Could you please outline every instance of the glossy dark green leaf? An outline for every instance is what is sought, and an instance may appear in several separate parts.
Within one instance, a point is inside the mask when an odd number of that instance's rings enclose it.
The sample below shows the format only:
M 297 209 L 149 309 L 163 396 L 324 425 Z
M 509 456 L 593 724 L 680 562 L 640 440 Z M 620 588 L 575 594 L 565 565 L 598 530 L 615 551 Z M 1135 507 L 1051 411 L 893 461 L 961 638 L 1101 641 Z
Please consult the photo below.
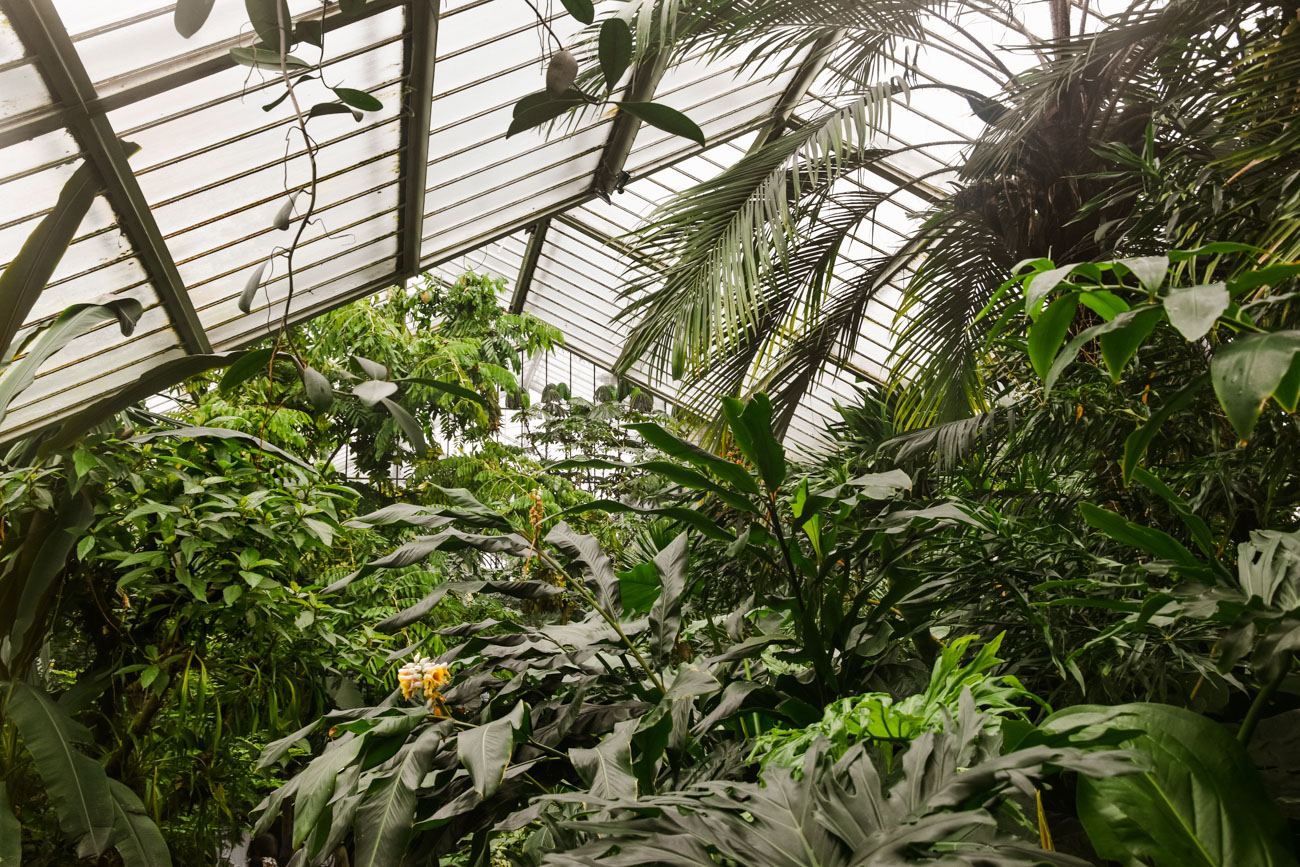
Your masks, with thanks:
M 267 370 L 273 351 L 271 347 L 260 348 L 242 353 L 239 359 L 227 369 L 220 382 L 219 389 L 222 393 L 228 393 L 252 378 Z
M 1063 343 L 1078 306 L 1079 298 L 1076 293 L 1069 293 L 1051 302 L 1035 321 L 1029 325 L 1027 333 L 1027 343 L 1029 359 L 1036 373 L 1044 379 Z
M 402 406 L 389 398 L 381 398 L 379 402 L 386 408 L 401 428 L 409 446 L 417 455 L 422 457 L 428 453 L 429 448 L 420 423 Z
M 598 54 L 599 62 L 608 89 L 612 90 L 619 82 L 631 61 L 633 46 L 631 30 L 623 19 L 615 17 L 603 22 L 599 33 Z
M 317 413 L 324 412 L 332 405 L 334 397 L 333 387 L 329 380 L 322 374 L 309 365 L 304 365 L 301 374 L 305 394 L 309 402 Z
M 634 799 L 637 794 L 637 780 L 632 770 L 631 755 L 631 741 L 638 724 L 638 720 L 629 720 L 616 724 L 614 731 L 604 737 L 596 747 L 588 749 L 569 749 L 569 755 L 575 769 L 589 788 L 590 793 L 593 797 L 605 799 Z
M 240 311 L 246 314 L 251 312 L 254 298 L 262 282 L 263 275 L 270 260 L 266 260 L 259 264 L 249 275 L 237 304 Z
M 651 102 L 616 102 L 621 110 L 652 126 L 669 133 L 687 138 L 703 147 L 707 142 L 701 129 L 687 116 L 668 106 Z
M 1163 282 L 1168 271 L 1170 261 L 1170 257 L 1163 255 L 1156 255 L 1116 260 L 1115 265 L 1119 266 L 1133 274 L 1147 292 L 1152 293 L 1156 292 Z
M 784 448 L 773 432 L 771 425 L 772 410 L 770 401 L 766 394 L 758 393 L 743 403 L 733 398 L 722 398 L 723 408 L 733 440 L 744 456 L 758 469 L 768 493 L 773 495 L 783 484 L 787 472 Z
M 1077 799 L 1079 816 L 1099 857 L 1127 864 L 1148 864 L 1154 867 L 1236 867 L 1248 864 L 1263 867 L 1292 867 L 1296 863 L 1285 826 L 1247 753 L 1223 726 L 1197 713 L 1166 705 L 1137 703 L 1111 708 L 1081 706 L 1059 711 L 1042 724 L 1046 730 L 1069 724 L 1071 716 L 1107 711 L 1113 714 L 1111 726 L 1143 732 L 1123 745 L 1142 751 L 1152 764 L 1146 773 L 1123 776 L 1080 778 Z
M 428 773 L 433 757 L 445 739 L 445 729 L 440 726 L 426 728 L 413 742 L 406 744 L 395 760 L 396 766 L 372 785 L 356 814 L 355 825 L 356 838 L 352 863 L 358 867 L 385 867 L 402 863 L 414 818 L 418 790 L 424 777 Z
M 1296 397 L 1292 382 L 1300 380 L 1293 371 L 1300 348 L 1300 331 L 1282 331 L 1272 333 L 1243 335 L 1218 349 L 1211 361 L 1211 373 L 1215 391 L 1229 420 L 1242 440 L 1248 440 L 1268 397 L 1275 397 L 1284 408 L 1293 411 L 1296 407 Z
M 370 112 L 382 110 L 383 106 L 381 101 L 366 91 L 343 87 L 337 87 L 332 90 L 343 103 L 360 110 Z
M 1238 297 L 1245 292 L 1265 286 L 1272 286 L 1300 275 L 1300 264 L 1285 263 L 1262 267 L 1248 271 L 1228 281 L 1227 287 L 1231 296 Z
M 461 763 L 469 773 L 475 791 L 484 799 L 491 797 L 499 788 L 512 755 L 516 732 L 523 730 L 526 720 L 527 707 L 520 701 L 508 716 L 471 729 L 461 731 L 458 736 L 457 750 Z
M 648 422 L 629 424 L 628 428 L 636 432 L 649 444 L 670 457 L 686 462 L 726 482 L 741 493 L 758 496 L 760 490 L 752 475 L 743 467 L 677 437 L 657 424 Z
M 619 583 L 621 600 L 626 614 L 643 614 L 649 611 L 662 591 L 662 587 L 657 568 L 653 563 L 641 563 L 626 571 L 617 573 Z
M 21 590 L 9 631 L 10 653 L 16 656 L 24 649 L 28 630 L 43 620 L 41 613 L 51 605 L 53 595 L 59 593 L 61 582 L 57 580 L 62 573 L 74 548 L 94 517 L 94 505 L 85 495 L 77 495 L 66 501 L 60 508 L 52 525 L 41 537 L 25 539 L 25 544 L 40 545 L 21 585 Z M 38 642 L 44 638 L 42 633 L 32 636 Z
M 570 15 L 584 25 L 589 25 L 593 23 L 595 15 L 594 6 L 591 0 L 562 0 L 563 5 Z
M 79 858 L 101 855 L 109 845 L 113 833 L 114 809 L 104 768 L 81 752 L 76 745 L 92 741 L 90 731 L 69 717 L 43 692 L 23 683 L 15 683 L 7 708 L 8 714 L 17 727 L 66 835 L 75 842 Z
M 10 346 L 62 258 L 90 207 L 97 191 L 97 180 L 89 164 L 82 164 L 65 183 L 50 214 L 44 217 L 27 239 L 13 260 L 0 274 L 0 358 L 7 358 Z
M 292 20 L 287 0 L 245 0 L 246 11 L 250 22 L 261 43 L 278 56 L 292 47 Z M 285 37 L 283 44 L 281 36 Z
M 615 500 L 599 499 L 570 507 L 560 513 L 560 517 L 592 511 L 598 511 L 611 514 L 631 514 L 652 515 L 668 518 L 696 529 L 709 538 L 725 542 L 735 541 L 735 535 L 719 525 L 699 510 L 683 507 L 636 507 Z
M 317 48 L 321 48 L 323 44 L 323 30 L 322 23 L 319 18 L 300 20 L 295 26 L 295 35 L 297 40 L 311 45 Z
M 109 780 L 109 789 L 113 804 L 114 816 L 113 844 L 122 859 L 123 867 L 171 867 L 172 861 L 169 849 L 158 827 L 149 817 L 142 802 L 132 790 L 117 780 Z
M 1229 293 L 1224 282 L 1182 288 L 1174 288 L 1163 301 L 1170 323 L 1189 341 L 1200 340 L 1230 305 Z
M 178 0 L 174 13 L 174 28 L 183 37 L 187 39 L 194 35 L 203 25 L 209 16 L 215 0 Z
M 294 802 L 292 841 L 295 847 L 299 847 L 314 829 L 334 794 L 341 772 L 357 759 L 366 741 L 364 736 L 345 736 L 327 746 L 323 754 L 317 757 L 295 778 L 296 790 Z
M 1072 264 L 1038 271 L 1028 281 L 1025 292 L 1025 312 L 1032 319 L 1037 319 L 1042 303 L 1053 290 L 1068 278 L 1076 266 Z M 1049 260 L 1039 260 L 1040 264 L 1051 264 Z

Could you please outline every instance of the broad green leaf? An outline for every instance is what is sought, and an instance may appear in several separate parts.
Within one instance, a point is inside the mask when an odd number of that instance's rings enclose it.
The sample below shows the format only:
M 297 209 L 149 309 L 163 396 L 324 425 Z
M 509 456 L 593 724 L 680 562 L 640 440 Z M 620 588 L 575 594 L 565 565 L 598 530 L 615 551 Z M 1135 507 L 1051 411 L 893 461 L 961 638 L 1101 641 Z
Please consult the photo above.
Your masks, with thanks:
M 1131 309 L 1129 304 L 1110 291 L 1104 290 L 1094 290 L 1090 291 L 1082 291 L 1078 293 L 1080 303 L 1092 310 L 1108 322 L 1112 320 L 1118 315 Z
M 1217 554 L 1209 528 L 1201 517 L 1195 514 L 1185 500 L 1151 472 L 1141 468 L 1135 468 L 1132 474 L 1133 478 L 1166 501 L 1187 527 L 1193 540 L 1204 556 L 1217 561 Z
M 1260 254 L 1266 252 L 1261 249 L 1247 244 L 1234 242 L 1213 242 L 1194 249 L 1186 250 L 1169 250 L 1168 257 L 1171 262 L 1182 262 L 1199 255 L 1215 255 L 1241 253 Z
M 1032 321 L 1028 328 L 1027 335 L 1028 354 L 1032 367 L 1040 377 L 1045 378 L 1061 346 L 1078 307 L 1079 297 L 1077 293 L 1070 293 L 1051 302 L 1036 320 Z
M 508 716 L 493 721 L 459 733 L 457 747 L 460 761 L 469 773 L 475 791 L 484 799 L 491 797 L 498 789 L 502 781 L 513 750 L 516 732 L 522 729 L 525 724 L 526 706 L 520 701 Z
M 723 398 L 723 408 L 734 442 L 746 458 L 757 468 L 769 495 L 779 490 L 785 479 L 787 468 L 784 448 L 774 434 L 771 425 L 772 408 L 767 395 L 759 392 L 744 403 L 733 398 Z
M 1038 272 L 1031 277 L 1025 291 L 1025 312 L 1032 320 L 1038 317 L 1043 301 L 1054 289 L 1067 279 L 1074 269 L 1076 265 L 1067 265 Z M 1038 260 L 1043 263 L 1048 260 Z
M 1113 512 L 1088 503 L 1082 503 L 1079 508 L 1086 522 L 1118 542 L 1146 551 L 1156 557 L 1194 568 L 1202 568 L 1202 564 L 1177 540 L 1160 530 L 1136 524 Z
M 1290 411 L 1296 409 L 1296 390 L 1291 383 L 1300 381 L 1300 373 L 1294 370 L 1300 350 L 1300 331 L 1282 331 L 1272 333 L 1243 335 L 1218 349 L 1211 361 L 1211 373 L 1215 390 L 1220 403 L 1237 433 L 1243 441 L 1250 437 L 1265 401 L 1274 396 L 1282 406 Z
M 429 447 L 424 436 L 423 430 L 418 421 L 402 406 L 396 402 L 387 398 L 381 398 L 380 402 L 391 414 L 401 428 L 411 449 L 419 456 L 423 456 L 428 453 Z
M 0 366 L 0 421 L 3 420 L 15 398 L 31 385 L 43 363 L 78 337 L 107 322 L 116 321 L 124 335 L 130 335 L 143 312 L 143 305 L 137 300 L 129 297 L 104 300 L 70 306 L 52 322 L 29 335 L 23 346 L 26 354 L 20 359 L 6 366 Z
M 236 362 L 229 367 L 220 382 L 219 389 L 222 393 L 228 393 L 250 379 L 258 375 L 268 367 L 273 351 L 272 346 L 259 349 L 250 350 L 242 354 Z
M 1104 326 L 1099 338 L 1100 347 L 1104 362 L 1114 381 L 1119 381 L 1125 367 L 1161 319 L 1162 313 L 1159 307 L 1148 306 L 1131 311 L 1134 315 L 1123 325 L 1112 329 Z M 1118 316 L 1107 325 L 1107 327 L 1121 320 Z
M 7 791 L 6 781 L 0 780 L 0 867 L 21 867 L 21 827 L 16 816 L 13 811 Z
M 655 602 L 662 590 L 657 568 L 653 563 L 641 563 L 627 571 L 618 573 L 621 600 L 626 614 L 639 614 L 648 612 Z
M 580 566 L 584 574 L 585 583 L 592 586 L 596 604 L 609 614 L 616 617 L 623 612 L 619 591 L 619 583 L 611 562 L 596 539 L 590 536 L 577 533 L 562 520 L 547 534 L 545 541 L 563 552 Z
M 1143 424 L 1126 438 L 1122 463 L 1122 474 L 1125 484 L 1129 483 L 1135 469 L 1162 425 L 1168 418 L 1188 405 L 1192 400 L 1210 381 L 1209 373 L 1205 373 L 1192 380 L 1171 398 Z
M 682 598 L 686 585 L 686 573 L 689 556 L 686 532 L 682 532 L 667 546 L 654 557 L 654 564 L 658 572 L 662 589 L 649 614 L 651 651 L 662 659 L 669 659 L 675 646 L 681 620 Z
M 172 861 L 168 847 L 158 827 L 148 816 L 143 803 L 128 787 L 116 780 L 109 780 L 109 790 L 113 800 L 114 820 L 113 844 L 121 857 L 124 867 L 171 867 Z
M 571 16 L 584 25 L 589 25 L 593 23 L 595 14 L 592 0 L 561 0 L 564 6 Z
M 613 732 L 604 737 L 596 747 L 588 749 L 570 748 L 569 755 L 575 769 L 589 788 L 590 793 L 593 797 L 605 799 L 634 799 L 637 795 L 637 779 L 633 773 L 631 759 L 631 742 L 639 720 L 627 720 L 616 724 Z
M 1167 705 L 1136 703 L 1110 708 L 1079 706 L 1060 711 L 1047 719 L 1041 727 L 1049 731 L 1070 724 L 1073 716 L 1107 711 L 1113 714 L 1110 725 L 1121 730 L 1136 730 L 1143 733 L 1123 745 L 1141 751 L 1151 762 L 1151 770 L 1135 775 L 1078 778 L 1078 814 L 1099 857 L 1130 865 L 1144 864 L 1153 867 L 1292 867 L 1296 864 L 1285 825 L 1263 785 L 1256 768 L 1236 739 L 1221 725 L 1197 713 Z
M 10 717 L 15 723 L 58 816 L 60 826 L 68 837 L 76 842 L 78 857 L 90 857 L 103 854 L 113 835 L 114 809 L 104 768 L 78 750 L 75 744 L 91 742 L 91 734 L 86 728 L 70 718 L 43 692 L 22 683 L 15 683 L 7 709 Z
M 427 728 L 415 741 L 405 745 L 396 760 L 396 766 L 372 785 L 356 814 L 354 857 L 352 863 L 360 867 L 387 867 L 401 863 L 411 832 L 415 811 L 417 791 L 445 737 L 445 723 Z
M 491 404 L 485 397 L 474 390 L 454 382 L 418 377 L 405 377 L 394 380 L 404 384 L 416 384 L 439 390 L 450 396 L 467 400 L 477 403 L 485 408 L 490 408 Z
M 292 20 L 287 0 L 245 0 L 246 11 L 255 32 L 263 45 L 278 55 L 292 47 Z M 283 33 L 285 40 L 283 46 L 281 39 Z
M 94 504 L 82 493 L 64 503 L 53 522 L 41 536 L 31 539 L 32 529 L 28 530 L 29 536 L 23 543 L 40 546 L 22 583 L 17 605 L 9 631 L 10 651 L 11 660 L 25 649 L 25 640 L 28 630 L 45 622 L 49 618 L 48 609 L 54 602 L 54 595 L 60 592 L 62 582 L 58 581 L 76 544 L 94 518 Z M 38 642 L 44 641 L 44 630 L 38 630 L 33 639 Z M 15 574 L 9 580 L 19 580 Z
M 314 759 L 295 779 L 296 791 L 294 802 L 292 841 L 295 847 L 300 846 L 313 831 L 317 822 L 326 811 L 328 803 L 335 793 L 336 783 L 340 776 L 358 757 L 366 741 L 365 736 L 346 736 L 328 746 L 323 754 Z
M 372 407 L 382 400 L 390 397 L 397 392 L 398 388 L 397 384 L 382 380 L 369 380 L 356 385 L 352 390 L 352 394 L 368 407 Z
M 309 402 L 317 413 L 323 412 L 331 406 L 334 398 L 333 387 L 325 376 L 309 365 L 304 365 L 301 374 L 305 394 Z
M 758 495 L 760 491 L 753 477 L 744 467 L 709 452 L 672 434 L 657 424 L 648 422 L 626 425 L 638 434 L 649 444 L 670 457 L 684 461 L 723 480 L 743 494 Z
M 706 139 L 701 129 L 689 117 L 666 105 L 650 102 L 615 102 L 621 110 L 652 126 L 669 133 L 690 139 L 702 147 L 706 145 Z
M 334 87 L 333 91 L 343 103 L 360 110 L 370 112 L 382 110 L 383 106 L 381 101 L 366 91 L 343 87 Z
M 1218 318 L 1230 305 L 1230 298 L 1224 282 L 1173 289 L 1164 300 L 1165 309 L 1171 324 L 1189 341 L 1196 341 L 1205 336 Z
M 216 0 L 178 0 L 174 14 L 174 26 L 176 30 L 182 37 L 187 39 L 194 35 L 203 25 L 206 21 Z
M 1271 286 L 1296 276 L 1300 274 L 1300 264 L 1287 263 L 1268 266 L 1248 271 L 1228 281 L 1227 286 L 1231 297 L 1238 297 L 1243 293 L 1264 286 Z
M 1151 293 L 1155 293 L 1163 282 L 1168 271 L 1170 260 L 1169 256 L 1158 255 L 1116 260 L 1114 264 L 1123 267 L 1133 274 L 1138 279 L 1145 290 Z
M 56 269 L 89 209 L 97 192 L 97 180 L 91 165 L 83 163 L 64 184 L 51 212 L 36 226 L 12 261 L 0 274 L 0 359 L 9 357 L 6 352 Z
M 353 358 L 359 367 L 369 378 L 379 380 L 386 380 L 389 376 L 389 371 L 387 366 L 363 357 L 352 355 Z
M 266 746 L 261 754 L 255 767 L 256 770 L 262 770 L 274 764 L 284 757 L 293 746 L 307 737 L 319 726 L 321 720 L 316 720 L 291 734 L 272 742 Z
M 626 22 L 622 18 L 613 17 L 604 21 L 600 29 L 598 53 L 599 61 L 608 89 L 612 90 L 622 77 L 631 61 L 633 45 L 632 34 Z
M 720 526 L 701 511 L 684 507 L 639 508 L 615 500 L 601 499 L 572 506 L 559 514 L 559 518 L 591 511 L 598 511 L 610 514 L 631 514 L 652 515 L 668 518 L 696 529 L 709 538 L 719 541 L 732 542 L 736 538 L 734 534 Z

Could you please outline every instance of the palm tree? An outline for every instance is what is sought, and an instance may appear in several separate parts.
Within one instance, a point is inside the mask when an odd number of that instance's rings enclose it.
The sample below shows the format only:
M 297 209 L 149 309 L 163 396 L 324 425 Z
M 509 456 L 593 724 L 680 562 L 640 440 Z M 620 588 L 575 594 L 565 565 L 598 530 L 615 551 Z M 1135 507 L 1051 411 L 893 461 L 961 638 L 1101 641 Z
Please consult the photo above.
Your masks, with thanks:
M 717 395 L 767 390 L 787 423 L 799 399 L 825 370 L 844 365 L 859 339 L 867 306 L 892 284 L 902 292 L 889 367 L 899 425 L 913 427 L 964 417 L 987 407 L 998 383 L 987 381 L 981 363 L 990 316 L 979 317 L 1018 261 L 1047 256 L 1059 262 L 1130 256 L 1230 237 L 1289 260 L 1300 253 L 1296 107 L 1300 46 L 1294 6 L 1233 0 L 1174 0 L 1161 6 L 1141 0 L 1093 33 L 1072 20 L 1068 3 L 1052 3 L 1053 38 L 1031 45 L 1037 62 L 1015 75 L 969 32 L 972 19 L 1014 24 L 1014 11 L 977 2 L 745 0 L 670 9 L 674 52 L 747 53 L 747 63 L 828 46 L 829 107 L 776 137 L 758 143 L 735 166 L 663 204 L 632 237 L 635 254 L 670 264 L 660 273 L 625 286 L 631 333 L 619 367 L 643 360 L 658 372 L 683 379 L 683 404 L 707 421 Z M 985 127 L 952 167 L 953 190 L 928 206 L 901 245 L 868 258 L 844 255 L 850 235 L 924 180 L 904 180 L 879 192 L 851 182 L 907 150 L 946 143 L 881 147 L 879 132 L 888 132 L 888 99 L 916 87 L 944 89 L 964 97 Z M 937 46 L 999 84 L 990 95 L 927 76 L 921 54 Z

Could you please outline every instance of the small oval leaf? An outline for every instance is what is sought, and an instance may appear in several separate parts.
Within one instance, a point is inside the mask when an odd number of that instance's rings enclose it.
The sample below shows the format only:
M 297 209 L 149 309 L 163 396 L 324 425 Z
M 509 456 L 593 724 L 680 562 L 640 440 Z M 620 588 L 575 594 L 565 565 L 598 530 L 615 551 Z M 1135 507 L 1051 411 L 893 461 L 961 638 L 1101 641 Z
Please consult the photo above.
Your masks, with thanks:
M 584 25 L 589 25 L 593 23 L 595 15 L 594 6 L 591 0 L 562 0 L 563 5 L 570 15 Z
M 182 37 L 187 39 L 194 35 L 205 23 L 213 7 L 215 0 L 179 0 L 174 13 L 174 26 L 176 30 Z
M 263 262 L 251 273 L 238 302 L 239 309 L 246 314 L 250 313 L 253 299 L 262 281 L 262 277 L 269 260 Z
M 275 228 L 283 231 L 288 229 L 293 218 L 294 207 L 297 200 L 302 191 L 296 190 L 291 193 L 274 218 L 273 224 Z
M 380 111 L 383 107 L 382 102 L 372 95 L 364 91 L 345 87 L 337 87 L 332 90 L 343 103 L 363 111 Z
M 612 90 L 619 82 L 631 61 L 633 45 L 632 34 L 626 22 L 620 18 L 610 18 L 603 23 L 600 31 L 598 52 L 600 65 L 607 85 L 607 89 Z
M 362 371 L 372 379 L 381 380 L 387 380 L 389 373 L 388 368 L 384 365 L 366 358 L 354 355 L 353 357 Z
M 647 124 L 670 133 L 687 138 L 702 146 L 707 142 L 701 129 L 684 114 L 665 105 L 649 102 L 617 102 L 618 107 Z
M 333 401 L 334 397 L 332 385 L 326 377 L 309 365 L 305 365 L 301 372 L 304 390 L 309 402 L 317 412 L 322 412 L 329 408 Z

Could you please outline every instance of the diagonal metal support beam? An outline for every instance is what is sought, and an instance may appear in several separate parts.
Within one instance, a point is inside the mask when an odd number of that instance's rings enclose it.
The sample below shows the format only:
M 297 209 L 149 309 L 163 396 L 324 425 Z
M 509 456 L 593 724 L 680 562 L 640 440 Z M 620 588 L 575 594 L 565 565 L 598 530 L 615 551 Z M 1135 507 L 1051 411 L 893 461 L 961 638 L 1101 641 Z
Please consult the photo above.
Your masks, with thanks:
M 608 202 L 611 195 L 622 186 L 623 169 L 640 126 L 640 121 L 629 113 L 620 112 L 615 118 L 596 170 L 593 182 L 593 192 Z M 630 81 L 622 97 L 622 101 L 633 102 L 650 101 L 667 68 L 669 57 L 669 51 L 660 51 L 642 59 L 635 67 Z
M 399 219 L 398 273 L 403 280 L 413 277 L 420 272 L 423 227 L 427 182 L 427 170 L 436 57 L 440 0 L 412 0 L 408 10 L 409 34 L 406 44 L 405 66 L 407 87 L 404 94 L 401 168 L 402 184 L 400 190 Z
M 756 149 L 779 137 L 783 132 L 799 102 L 804 98 L 816 77 L 826 66 L 835 47 L 846 35 L 845 28 L 839 28 L 820 37 L 816 41 L 775 105 L 768 121 L 759 130 L 751 150 Z
M 550 218 L 545 218 L 533 225 L 525 250 L 519 273 L 508 310 L 510 314 L 518 315 L 523 312 L 534 274 L 551 222 Z
M 143 193 L 127 159 L 128 152 L 118 138 L 103 109 L 98 107 L 96 90 L 51 0 L 8 0 L 3 4 L 7 17 L 25 46 L 37 58 L 40 72 L 52 96 L 66 107 L 69 128 L 101 179 L 107 199 L 126 238 L 139 257 L 184 348 L 191 354 L 211 354 L 212 348 Z

